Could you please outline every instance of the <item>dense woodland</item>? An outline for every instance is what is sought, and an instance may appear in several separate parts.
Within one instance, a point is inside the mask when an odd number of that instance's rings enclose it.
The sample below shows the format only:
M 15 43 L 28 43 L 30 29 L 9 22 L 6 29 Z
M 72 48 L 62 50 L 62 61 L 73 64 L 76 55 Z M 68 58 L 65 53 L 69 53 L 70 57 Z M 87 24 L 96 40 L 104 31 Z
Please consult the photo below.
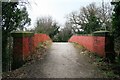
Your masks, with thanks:
M 35 33 L 44 33 L 49 35 L 53 41 L 58 42 L 66 42 L 71 36 L 75 34 L 80 35 L 91 34 L 95 31 L 99 31 L 103 30 L 106 31 L 110 31 L 111 36 L 115 37 L 114 38 L 115 50 L 117 54 L 118 55 L 116 55 L 120 61 L 120 3 L 119 1 L 116 5 L 115 3 L 113 8 L 110 3 L 102 3 L 101 6 L 98 6 L 94 3 L 92 3 L 79 9 L 80 10 L 69 13 L 66 17 L 67 20 L 64 26 L 60 26 L 60 24 L 54 20 L 53 20 L 52 16 L 48 16 L 44 17 L 42 16 L 37 19 L 33 29 L 29 30 L 27 30 L 25 26 L 29 26 L 31 21 L 32 20 L 28 17 L 28 13 L 26 9 L 26 8 L 25 4 L 24 7 L 20 8 L 18 7 L 19 3 L 20 2 L 2 2 L 2 43 L 5 43 L 3 44 L 2 45 L 2 57 L 3 63 L 2 61 L 3 67 L 3 71 L 9 71 L 8 65 L 9 66 L 8 61 L 9 63 L 9 56 L 7 55 L 10 55 L 7 49 L 8 49 L 10 33 L 14 31 L 18 31 L 26 29 L 26 31 L 31 31 Z

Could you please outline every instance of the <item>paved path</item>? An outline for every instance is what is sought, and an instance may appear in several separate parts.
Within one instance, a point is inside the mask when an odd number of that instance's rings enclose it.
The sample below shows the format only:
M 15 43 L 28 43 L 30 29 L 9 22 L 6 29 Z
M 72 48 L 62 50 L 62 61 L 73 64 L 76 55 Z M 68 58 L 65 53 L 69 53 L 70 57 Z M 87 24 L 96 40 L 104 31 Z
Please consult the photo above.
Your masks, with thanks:
M 52 45 L 46 53 L 46 54 L 43 59 L 37 61 L 32 64 L 27 65 L 24 69 L 25 69 L 26 73 L 21 77 L 30 78 L 97 78 L 102 77 L 100 70 L 99 72 L 98 70 L 95 66 L 89 63 L 89 61 L 90 59 L 86 56 L 79 52 L 81 51 L 77 49 L 71 44 L 69 43 L 53 43 Z

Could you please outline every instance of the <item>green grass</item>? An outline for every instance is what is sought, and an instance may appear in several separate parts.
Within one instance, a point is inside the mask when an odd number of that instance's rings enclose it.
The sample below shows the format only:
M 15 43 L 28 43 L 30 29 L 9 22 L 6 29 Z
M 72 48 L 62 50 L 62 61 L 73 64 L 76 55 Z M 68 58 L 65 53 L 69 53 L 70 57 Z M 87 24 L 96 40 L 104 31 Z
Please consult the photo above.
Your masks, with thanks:
M 51 44 L 52 42 L 49 40 L 48 40 L 44 42 L 40 42 L 37 47 L 38 48 L 48 48 Z
M 92 61 L 89 62 L 92 64 L 93 64 L 98 67 L 99 70 L 103 72 L 103 75 L 105 75 L 105 77 L 110 78 L 120 78 L 120 62 L 117 56 L 115 62 L 116 63 L 110 63 L 106 61 L 106 58 L 100 57 L 94 53 L 91 52 L 86 49 L 82 46 L 76 43 L 73 43 L 74 46 L 82 50 L 83 52 L 86 51 L 85 54 L 89 57 L 90 57 Z
M 71 43 L 75 46 L 73 47 L 76 47 L 82 50 L 83 51 L 87 50 L 82 46 L 77 43 L 73 42 Z

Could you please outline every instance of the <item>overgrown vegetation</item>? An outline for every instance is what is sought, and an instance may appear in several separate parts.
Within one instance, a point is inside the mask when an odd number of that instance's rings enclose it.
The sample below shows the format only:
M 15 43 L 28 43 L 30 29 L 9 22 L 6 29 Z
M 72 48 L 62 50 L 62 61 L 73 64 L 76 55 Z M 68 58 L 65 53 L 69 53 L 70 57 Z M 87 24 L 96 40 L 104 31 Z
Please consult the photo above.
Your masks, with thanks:
M 120 1 L 114 4 L 114 11 L 113 9 L 114 13 L 113 11 L 112 21 L 113 33 L 112 33 L 114 37 L 115 49 L 115 50 L 117 54 L 118 55 L 116 55 L 120 63 Z
M 98 67 L 101 72 L 102 70 L 103 76 L 104 74 L 106 78 L 120 78 L 120 61 L 119 63 L 118 58 L 115 59 L 115 63 L 108 63 L 110 62 L 106 61 L 106 58 L 100 57 L 94 53 L 91 52 L 87 50 L 87 49 L 80 45 L 76 43 L 73 43 L 74 46 L 78 48 L 86 55 L 91 58 L 92 62 L 91 60 L 90 63 L 93 64 Z
M 27 60 L 29 62 L 33 60 L 37 60 L 41 58 L 42 56 L 43 54 L 44 56 L 45 51 L 51 46 L 52 42 L 51 40 L 48 40 L 44 42 L 40 42 L 36 48 L 34 53 L 32 55 L 31 54 Z
M 93 53 L 91 54 L 92 53 L 88 54 L 93 56 L 90 58 L 94 59 L 94 64 L 98 66 L 98 67 L 103 73 L 106 77 L 111 78 L 119 78 L 120 76 L 120 71 L 119 66 L 120 68 L 120 61 L 119 63 L 117 59 L 115 59 L 115 63 L 111 63 L 107 62 L 105 58 L 102 58 L 98 56 Z

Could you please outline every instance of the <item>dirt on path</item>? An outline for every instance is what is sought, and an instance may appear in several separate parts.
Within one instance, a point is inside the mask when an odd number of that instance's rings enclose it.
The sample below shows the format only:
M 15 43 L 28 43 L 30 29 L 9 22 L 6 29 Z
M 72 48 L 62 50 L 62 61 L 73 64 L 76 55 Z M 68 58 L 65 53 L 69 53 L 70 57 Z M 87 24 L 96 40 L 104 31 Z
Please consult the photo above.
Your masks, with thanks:
M 98 70 L 98 68 L 94 65 L 90 63 L 90 58 L 82 53 L 81 51 L 76 48 L 70 43 L 52 43 L 51 47 L 46 51 L 43 57 L 29 64 L 25 65 L 22 69 L 21 75 L 20 73 L 19 76 L 14 76 L 17 78 L 103 78 L 102 72 Z

